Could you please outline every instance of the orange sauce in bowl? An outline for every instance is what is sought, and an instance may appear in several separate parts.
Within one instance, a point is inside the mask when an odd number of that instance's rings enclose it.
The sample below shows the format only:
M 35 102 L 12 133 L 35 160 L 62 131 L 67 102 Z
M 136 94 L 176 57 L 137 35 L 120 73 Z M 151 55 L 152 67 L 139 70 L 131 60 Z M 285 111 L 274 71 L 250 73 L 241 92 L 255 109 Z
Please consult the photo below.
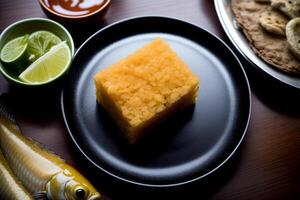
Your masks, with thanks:
M 48 8 L 56 13 L 72 17 L 83 16 L 91 14 L 95 12 L 101 8 L 107 1 L 108 0 L 43 0 L 44 3 Z

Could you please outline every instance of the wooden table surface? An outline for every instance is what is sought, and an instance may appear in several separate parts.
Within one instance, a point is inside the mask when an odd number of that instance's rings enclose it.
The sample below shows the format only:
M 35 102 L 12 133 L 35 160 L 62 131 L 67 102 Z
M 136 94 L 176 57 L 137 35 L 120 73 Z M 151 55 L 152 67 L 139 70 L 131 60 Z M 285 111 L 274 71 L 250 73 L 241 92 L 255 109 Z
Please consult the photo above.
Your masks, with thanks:
M 201 199 L 300 199 L 300 91 L 289 89 L 264 75 L 258 70 L 248 64 L 239 54 L 251 84 L 252 98 L 252 116 L 247 134 L 238 152 L 223 168 L 208 178 L 185 188 L 168 190 L 151 190 L 133 187 L 119 183 L 96 170 L 78 153 L 66 131 L 60 110 L 60 85 L 40 93 L 21 90 L 11 86 L 1 75 L 0 80 L 0 94 L 7 93 L 10 97 L 16 111 L 17 119 L 25 135 L 29 136 L 43 143 L 81 171 L 89 178 L 104 195 L 104 199 L 171 199 Z M 106 25 L 125 18 L 142 15 L 164 15 L 179 18 L 197 24 L 218 36 L 234 49 L 227 38 L 218 20 L 212 0 L 112 0 L 111 6 L 104 19 L 96 25 L 83 29 L 69 28 L 77 47 L 89 36 Z M 46 17 L 41 9 L 37 0 L 0 0 L 0 31 L 15 21 L 30 17 Z

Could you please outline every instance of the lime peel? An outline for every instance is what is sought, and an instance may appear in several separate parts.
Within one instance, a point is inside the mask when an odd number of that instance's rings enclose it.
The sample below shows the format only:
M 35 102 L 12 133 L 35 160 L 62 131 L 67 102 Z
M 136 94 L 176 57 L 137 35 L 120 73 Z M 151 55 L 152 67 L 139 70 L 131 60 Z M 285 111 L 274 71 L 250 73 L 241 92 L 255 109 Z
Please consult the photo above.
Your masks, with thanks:
M 27 34 L 23 36 L 21 36 L 11 40 L 5 44 L 1 51 L 1 56 L 0 54 L 1 59 L 4 63 L 11 64 L 18 62 L 26 53 L 26 50 L 28 46 L 28 41 L 29 35 Z
M 54 46 L 46 53 L 42 56 L 40 57 L 34 62 L 24 71 L 19 75 L 19 78 L 23 81 L 29 83 L 38 83 L 38 84 L 50 82 L 63 74 L 71 63 L 71 53 L 70 49 L 66 43 L 65 41 L 62 42 Z

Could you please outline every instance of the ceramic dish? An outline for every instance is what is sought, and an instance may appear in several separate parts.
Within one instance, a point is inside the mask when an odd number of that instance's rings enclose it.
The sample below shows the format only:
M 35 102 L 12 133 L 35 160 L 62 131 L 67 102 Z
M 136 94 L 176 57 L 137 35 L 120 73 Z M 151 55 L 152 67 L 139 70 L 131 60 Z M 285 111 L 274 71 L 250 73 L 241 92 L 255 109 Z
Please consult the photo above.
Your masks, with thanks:
M 74 23 L 78 26 L 78 23 L 85 24 L 89 24 L 101 19 L 108 9 L 110 4 L 110 0 L 105 0 L 81 1 L 79 2 L 75 5 L 72 4 L 77 1 L 65 1 L 55 0 L 57 1 L 51 0 L 39 0 L 40 5 L 47 16 L 56 20 L 63 22 L 70 23 Z M 60 4 L 62 3 L 67 4 L 69 8 L 72 8 L 72 10 L 76 8 L 77 12 L 73 12 L 70 10 L 66 9 L 62 6 Z M 95 9 L 90 10 L 87 8 L 93 8 L 92 5 L 94 5 Z M 84 4 L 81 6 L 79 5 Z
M 88 39 L 77 51 L 73 65 L 66 78 L 61 98 L 61 103 L 64 120 L 69 133 L 73 141 L 85 157 L 101 171 L 127 183 L 136 184 L 151 187 L 168 187 L 186 184 L 206 176 L 218 169 L 231 157 L 240 144 L 246 132 L 250 116 L 251 104 L 249 85 L 243 69 L 237 58 L 229 48 L 219 39 L 208 32 L 196 26 L 180 20 L 163 17 L 157 17 L 153 16 L 128 19 L 109 26 L 99 31 Z M 158 37 L 165 39 L 190 68 L 200 79 L 199 97 L 195 106 L 176 116 L 171 120 L 158 128 L 156 136 L 133 146 L 128 144 L 120 135 L 114 123 L 96 102 L 95 90 L 92 78 L 94 74 L 117 61 L 125 57 L 140 47 Z

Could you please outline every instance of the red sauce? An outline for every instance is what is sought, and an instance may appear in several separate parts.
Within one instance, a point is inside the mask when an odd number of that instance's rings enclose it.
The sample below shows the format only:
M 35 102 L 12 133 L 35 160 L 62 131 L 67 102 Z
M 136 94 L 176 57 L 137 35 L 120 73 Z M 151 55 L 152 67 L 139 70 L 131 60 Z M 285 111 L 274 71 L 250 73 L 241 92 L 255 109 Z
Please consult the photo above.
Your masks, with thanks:
M 61 14 L 69 16 L 82 16 L 87 15 L 96 11 L 107 1 L 105 0 L 43 0 L 46 6 L 50 9 L 59 14 Z

